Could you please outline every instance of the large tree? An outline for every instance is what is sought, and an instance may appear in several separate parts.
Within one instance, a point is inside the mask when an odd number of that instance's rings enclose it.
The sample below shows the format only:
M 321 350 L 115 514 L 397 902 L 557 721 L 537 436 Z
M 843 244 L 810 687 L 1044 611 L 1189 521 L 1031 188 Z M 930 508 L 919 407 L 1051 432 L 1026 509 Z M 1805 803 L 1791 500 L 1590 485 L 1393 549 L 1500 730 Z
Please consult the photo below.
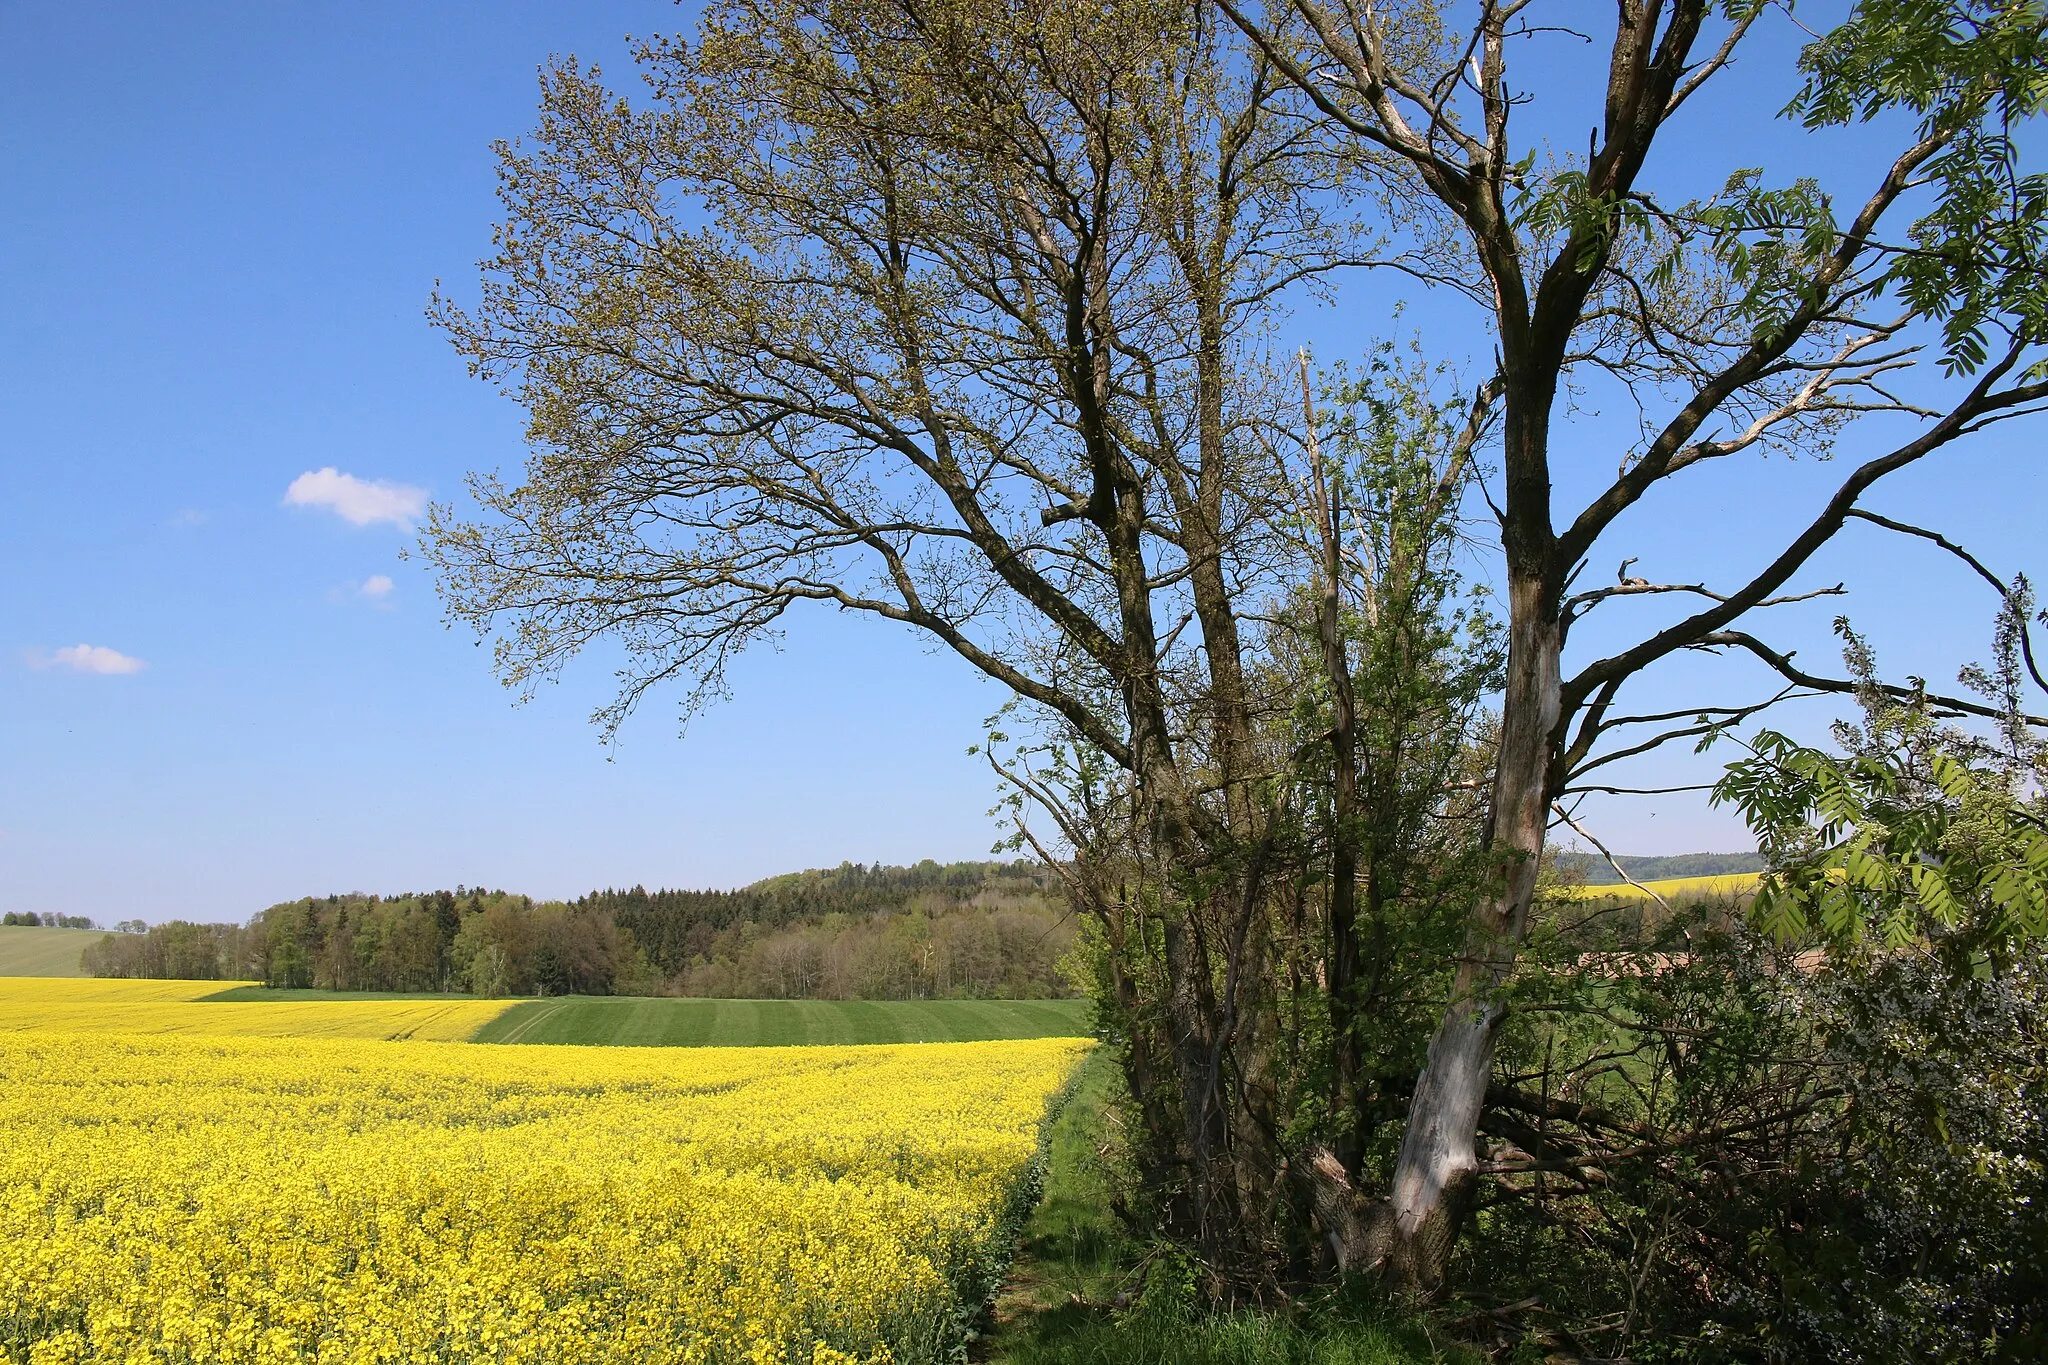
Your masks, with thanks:
M 456 617 L 504 629 L 496 657 L 508 682 L 526 685 L 602 635 L 623 640 L 630 662 L 611 723 L 657 682 L 687 679 L 693 702 L 719 691 L 728 659 L 808 603 L 867 614 L 923 631 L 1128 777 L 1170 888 L 1159 897 L 1160 1025 L 1130 1040 L 1132 1082 L 1178 1146 L 1177 1228 L 1221 1256 L 1260 1239 L 1280 1162 L 1254 1055 L 1271 1031 L 1234 1029 L 1222 988 L 1238 906 L 1264 906 L 1252 850 L 1272 833 L 1271 762 L 1260 733 L 1291 701 L 1248 662 L 1261 604 L 1302 580 L 1296 541 L 1277 529 L 1293 503 L 1274 457 L 1294 421 L 1261 374 L 1256 348 L 1287 291 L 1313 287 L 1365 252 L 1344 195 L 1371 166 L 1286 109 L 1275 70 L 1211 10 L 1182 0 L 1062 8 L 902 0 L 736 0 L 707 11 L 694 42 L 651 41 L 639 53 L 653 98 L 636 109 L 572 62 L 549 70 L 536 136 L 503 152 L 504 224 L 480 305 L 441 316 L 481 371 L 508 379 L 531 415 L 532 459 L 516 487 L 480 480 L 481 521 L 437 510 L 426 541 Z

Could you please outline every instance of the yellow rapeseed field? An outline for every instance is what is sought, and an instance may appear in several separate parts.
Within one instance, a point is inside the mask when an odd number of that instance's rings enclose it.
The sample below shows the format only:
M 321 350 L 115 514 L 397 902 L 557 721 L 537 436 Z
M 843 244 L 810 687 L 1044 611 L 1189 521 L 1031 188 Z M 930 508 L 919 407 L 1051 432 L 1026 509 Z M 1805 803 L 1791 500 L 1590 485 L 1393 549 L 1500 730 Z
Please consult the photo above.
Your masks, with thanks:
M 197 1001 L 225 990 L 254 983 L 215 981 L 108 979 L 104 978 L 0 977 L 0 1004 L 28 1006 L 39 1004 L 129 1004 Z
M 956 1342 L 964 1302 L 978 1301 L 1026 1194 L 1044 1108 L 1089 1043 L 1071 1040 L 827 1048 L 651 1049 L 539 1047 L 38 1029 L 0 1032 L 0 1358 L 28 1365 L 75 1361 L 228 1362 L 742 1362 L 789 1365 L 936 1359 Z
M 1641 886 L 1669 900 L 1676 897 L 1693 898 L 1708 896 L 1746 895 L 1754 891 L 1761 874 L 1750 872 L 1652 880 L 1643 882 Z M 1579 885 L 1559 888 L 1556 894 L 1565 899 L 1584 900 L 1614 897 L 1625 899 L 1648 899 L 1645 890 L 1625 883 L 1596 885 Z
M 26 1030 L 273 1037 L 314 1037 L 464 1041 L 514 1002 L 453 996 L 435 1000 L 362 1000 L 204 1001 L 204 997 L 245 983 L 210 981 L 146 981 L 58 978 L 0 978 L 0 1032 Z

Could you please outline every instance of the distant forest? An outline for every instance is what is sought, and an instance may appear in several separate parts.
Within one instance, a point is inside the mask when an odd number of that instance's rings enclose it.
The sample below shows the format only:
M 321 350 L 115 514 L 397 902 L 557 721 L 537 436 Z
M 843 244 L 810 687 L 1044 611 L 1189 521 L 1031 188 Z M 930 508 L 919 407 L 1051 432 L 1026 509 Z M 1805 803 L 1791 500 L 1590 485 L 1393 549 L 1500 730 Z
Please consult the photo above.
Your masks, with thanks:
M 246 925 L 127 921 L 84 952 L 83 968 L 98 977 L 257 980 L 274 986 L 386 992 L 462 992 L 486 995 L 614 994 L 827 999 L 1057 998 L 1074 994 L 1061 965 L 1076 932 L 1048 872 L 1035 862 L 926 862 L 910 867 L 852 864 L 779 876 L 733 891 L 604 889 L 565 903 L 475 887 L 385 896 L 354 893 L 280 903 L 256 914 Z M 1666 857 L 1621 857 L 1638 880 L 1760 870 L 1758 855 L 1698 853 Z M 1621 880 L 1599 855 L 1560 851 L 1551 856 L 1564 879 L 1602 886 Z
M 776 877 L 735 891 L 601 890 L 569 902 L 539 902 L 510 892 L 466 888 L 386 897 L 356 894 L 301 899 L 269 907 L 243 925 L 174 922 L 112 935 L 87 948 L 82 963 L 94 976 L 258 980 L 274 986 L 364 991 L 466 992 L 484 995 L 619 994 L 838 999 L 1055 998 L 1074 993 L 1060 966 L 1075 933 L 1044 868 L 1028 862 L 939 864 L 929 860 L 908 868 L 852 864 Z
M 92 929 L 97 927 L 89 917 L 79 916 L 66 916 L 58 913 L 26 911 L 19 912 L 9 911 L 0 916 L 0 926 L 11 927 L 51 927 L 71 929 Z

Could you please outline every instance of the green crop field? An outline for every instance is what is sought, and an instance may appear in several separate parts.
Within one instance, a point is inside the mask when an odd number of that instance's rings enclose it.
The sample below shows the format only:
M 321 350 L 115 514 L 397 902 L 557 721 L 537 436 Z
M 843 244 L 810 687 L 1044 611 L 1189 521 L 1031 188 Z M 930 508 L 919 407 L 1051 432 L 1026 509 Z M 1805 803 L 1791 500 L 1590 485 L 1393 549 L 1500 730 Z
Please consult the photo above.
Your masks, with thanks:
M 475 1030 L 473 1042 L 619 1046 L 763 1046 L 983 1041 L 1086 1036 L 1091 1031 L 1088 1005 L 1078 1000 L 815 1001 L 576 996 L 492 1002 L 463 995 L 280 989 L 235 982 L 144 983 L 108 982 L 111 988 L 161 992 L 169 986 L 182 986 L 179 1010 L 202 1010 L 213 1004 L 289 1006 L 306 1003 L 308 1025 L 331 1023 L 319 1007 L 342 1001 L 398 1007 L 413 1003 L 503 1005 L 503 1012 Z M 0 927 L 0 976 L 80 976 L 78 954 L 99 932 Z M 288 1014 L 265 1015 L 270 1024 L 289 1036 Z
M 83 977 L 79 961 L 84 948 L 100 939 L 103 931 L 19 926 L 0 926 L 0 976 Z
M 960 1000 L 911 1002 L 686 999 L 623 997 L 564 997 L 517 1003 L 477 1031 L 474 1042 L 630 1046 L 759 1046 L 974 1041 L 1086 1035 L 1089 1031 L 1088 1007 L 1084 1001 L 1016 1001 Z

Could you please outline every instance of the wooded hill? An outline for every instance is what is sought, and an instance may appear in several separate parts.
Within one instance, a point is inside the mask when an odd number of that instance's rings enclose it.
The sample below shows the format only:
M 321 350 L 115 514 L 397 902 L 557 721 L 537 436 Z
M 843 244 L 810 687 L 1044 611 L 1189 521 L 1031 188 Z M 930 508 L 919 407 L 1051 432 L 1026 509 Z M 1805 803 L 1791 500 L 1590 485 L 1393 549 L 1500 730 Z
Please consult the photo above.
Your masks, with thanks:
M 358 893 L 281 902 L 240 925 L 170 922 L 137 934 L 110 934 L 86 952 L 85 969 L 102 976 L 261 980 L 275 986 L 368 991 L 468 991 L 481 994 L 649 994 L 822 999 L 1051 998 L 1072 993 L 1058 966 L 1073 941 L 1073 929 L 1042 868 L 1026 863 L 926 862 L 908 868 L 856 864 L 779 876 L 733 891 L 605 889 L 568 902 L 540 902 L 508 892 L 466 888 L 385 897 Z
M 807 999 L 1062 998 L 1074 992 L 1061 963 L 1076 933 L 1050 873 L 1036 862 L 924 862 L 908 867 L 854 864 L 781 875 L 734 890 L 602 889 L 570 901 L 543 902 L 510 892 L 469 887 L 385 896 L 357 893 L 304 898 L 268 907 L 244 925 L 129 921 L 85 950 L 84 970 L 96 976 L 263 981 L 275 986 L 367 991 L 684 996 Z M 1759 870 L 1757 854 L 1699 854 L 1621 859 L 1639 880 Z M 1597 854 L 1553 853 L 1562 880 L 1602 886 L 1620 880 Z

